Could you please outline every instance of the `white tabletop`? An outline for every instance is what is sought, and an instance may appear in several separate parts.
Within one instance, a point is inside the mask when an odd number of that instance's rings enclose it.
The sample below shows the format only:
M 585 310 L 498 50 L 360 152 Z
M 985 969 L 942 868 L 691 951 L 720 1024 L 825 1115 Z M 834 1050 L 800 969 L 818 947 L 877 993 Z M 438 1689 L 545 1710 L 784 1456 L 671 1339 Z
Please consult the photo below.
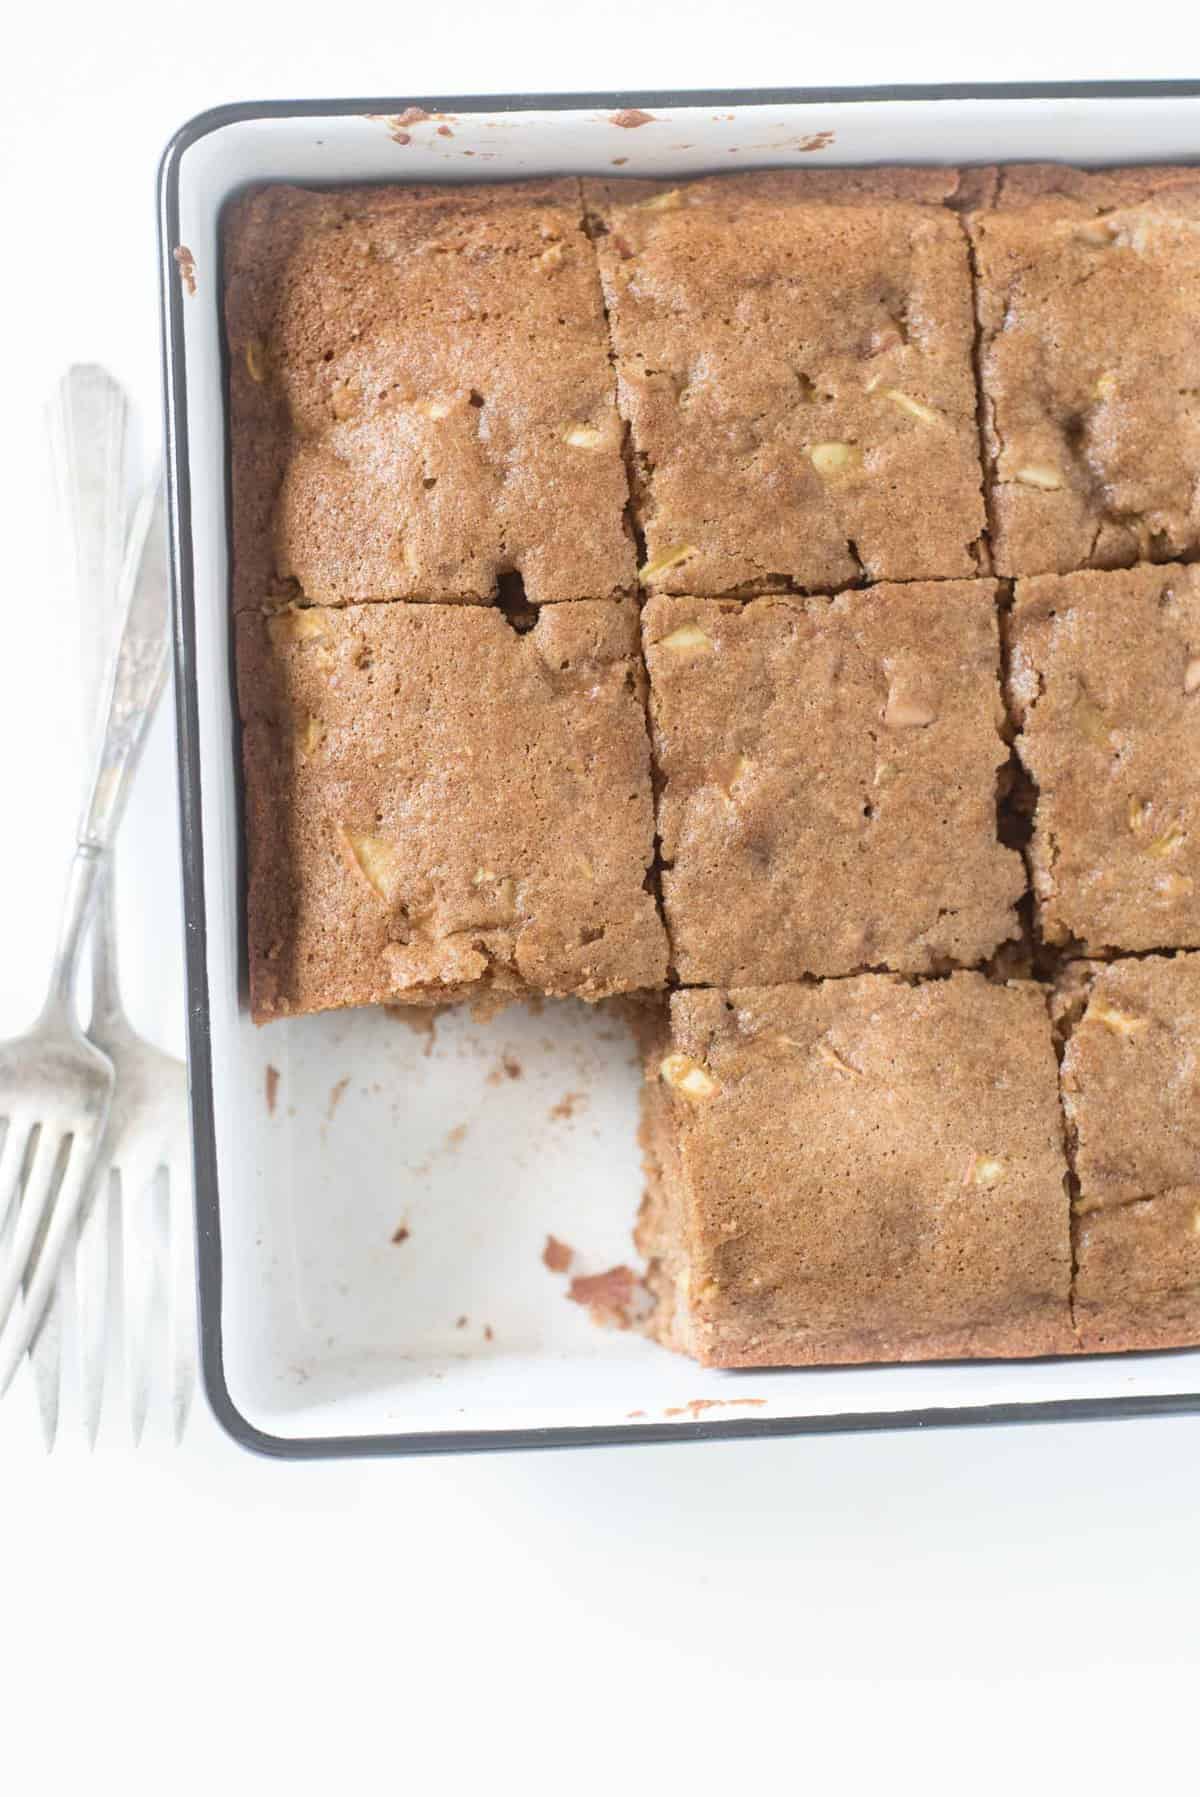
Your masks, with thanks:
M 1041 1791 L 1068 1777 L 1099 1789 L 1161 1789 L 1195 1705 L 1199 1571 L 1197 1419 L 406 1462 L 290 1465 L 254 1460 L 223 1438 L 201 1405 L 181 1451 L 153 1441 L 135 1456 L 111 1417 L 91 1458 L 70 1438 L 46 1459 L 27 1389 L 0 1407 L 0 1752 L 24 1738 L 53 1766 L 52 1794 L 98 1772 L 124 1791 L 216 1789 L 455 1791 L 518 1777 L 526 1790 L 646 1788 L 663 1776 L 700 1791 L 769 1778 L 774 1789 L 900 1788 Z M 40 413 L 47 391 L 69 360 L 102 359 L 136 394 L 148 445 L 159 430 L 153 186 L 157 152 L 182 119 L 224 99 L 303 95 L 1200 75 L 1200 30 L 1166 4 L 1144 4 L 1117 29 L 1103 11 L 1014 0 L 1004 8 L 697 0 L 389 5 L 69 4 L 10 19 L 0 71 L 0 192 L 3 196 L 3 652 L 0 656 L 0 758 L 4 849 L 0 895 L 0 1035 L 22 1026 L 40 996 L 80 774 L 74 611 L 60 600 Z M 172 737 L 163 712 L 120 848 L 126 988 L 136 1022 L 164 1046 L 181 1048 L 182 1013 Z

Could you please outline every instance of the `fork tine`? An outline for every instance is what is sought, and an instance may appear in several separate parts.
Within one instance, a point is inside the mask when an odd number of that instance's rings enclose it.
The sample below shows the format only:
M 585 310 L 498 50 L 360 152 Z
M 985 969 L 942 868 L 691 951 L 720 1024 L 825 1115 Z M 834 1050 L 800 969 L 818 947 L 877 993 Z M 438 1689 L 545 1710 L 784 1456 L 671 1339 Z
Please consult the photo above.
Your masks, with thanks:
M 15 1225 L 4 1264 L 0 1269 L 0 1336 L 7 1328 L 17 1294 L 30 1263 L 34 1246 L 44 1226 L 54 1190 L 62 1176 L 64 1147 L 69 1152 L 70 1142 L 44 1123 L 38 1129 L 36 1142 L 24 1158 L 25 1173 L 20 1185 Z M 0 1373 L 0 1396 L 6 1390 L 11 1376 L 11 1368 L 6 1378 Z M 18 1337 L 28 1329 L 27 1313 L 16 1333 Z M 29 1344 L 27 1332 L 19 1353 Z
M 0 1266 L 7 1265 L 17 1227 L 19 1206 L 13 1203 L 0 1212 Z M 16 1162 L 18 1183 L 28 1157 L 27 1153 L 35 1144 L 30 1142 L 30 1131 L 26 1125 L 13 1122 L 9 1127 L 8 1144 L 18 1143 Z M 0 1326 L 0 1353 L 12 1332 L 19 1326 L 20 1300 L 14 1303 L 12 1313 L 4 1326 Z M 35 1397 L 42 1412 L 41 1395 L 35 1385 Z M 45 1430 L 44 1412 L 40 1419 Z
M 79 1223 L 75 1263 L 75 1307 L 79 1389 L 84 1428 L 89 1447 L 94 1448 L 98 1434 L 104 1398 L 107 1366 L 107 1328 L 110 1309 L 112 1272 L 110 1215 L 113 1202 L 113 1171 L 108 1166 L 98 1182 L 95 1199 Z
M 46 1450 L 52 1452 L 57 1438 L 65 1363 L 64 1348 L 65 1322 L 71 1311 L 72 1257 L 69 1251 L 64 1256 L 59 1279 L 29 1350 L 30 1372 L 35 1391 Z
M 7 1120 L 3 1145 L 0 1149 L 0 1236 L 11 1213 L 15 1216 L 15 1200 L 21 1185 L 21 1173 L 33 1125 L 27 1117 L 14 1112 Z
M 121 1169 L 122 1260 L 125 1338 L 125 1375 L 134 1444 L 141 1440 L 149 1408 L 155 1327 L 161 1303 L 158 1238 L 161 1220 L 156 1211 L 152 1186 L 159 1161 L 156 1152 L 131 1158 Z
M 181 1157 L 172 1156 L 166 1171 L 168 1250 L 168 1310 L 169 1398 L 172 1439 L 178 1445 L 186 1428 L 193 1391 L 196 1349 L 195 1278 L 190 1183 Z
M 32 1262 L 34 1245 L 41 1237 L 32 1274 L 26 1289 L 24 1308 L 0 1355 L 0 1397 L 7 1390 L 20 1359 L 33 1339 L 53 1289 L 67 1235 L 89 1193 L 96 1175 L 101 1144 L 100 1132 L 82 1132 L 74 1138 L 62 1136 L 50 1167 L 50 1176 L 38 1193 L 38 1217 L 26 1227 L 27 1218 L 33 1209 L 29 1194 L 47 1138 L 44 1130 L 23 1199 L 11 1260 L 19 1285 L 23 1269 Z M 22 1253 L 22 1235 L 27 1239 Z
M 4 1146 L 0 1150 L 0 1170 L 11 1166 L 14 1186 L 18 1175 L 18 1171 L 24 1160 L 24 1148 L 28 1138 L 28 1129 L 24 1120 L 9 1120 Z M 16 1224 L 18 1206 L 7 1203 L 4 1198 L 5 1188 L 0 1185 L 0 1266 L 6 1264 L 11 1240 Z M 11 1148 L 12 1160 L 6 1160 L 6 1155 Z M 18 1139 L 21 1145 L 20 1154 L 17 1148 Z

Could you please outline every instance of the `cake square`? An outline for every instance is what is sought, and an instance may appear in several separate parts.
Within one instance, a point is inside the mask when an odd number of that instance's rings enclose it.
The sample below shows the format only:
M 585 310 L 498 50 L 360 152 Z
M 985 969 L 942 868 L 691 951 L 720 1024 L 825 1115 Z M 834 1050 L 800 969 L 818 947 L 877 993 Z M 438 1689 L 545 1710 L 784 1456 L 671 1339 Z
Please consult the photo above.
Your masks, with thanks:
M 673 188 L 665 183 L 584 182 L 607 301 L 622 413 L 630 425 L 634 509 L 647 551 L 641 579 L 653 591 L 714 595 L 779 589 L 830 591 L 863 581 L 965 576 L 981 571 L 984 513 L 972 358 L 974 337 L 969 258 L 962 222 L 942 203 L 958 183 L 946 170 L 898 171 L 823 182 L 793 170 L 715 177 Z
M 1056 1005 L 1063 1042 L 1062 1095 L 1077 1186 L 1076 1211 L 1081 1214 L 1134 1200 L 1156 1198 L 1176 1187 L 1200 1187 L 1200 953 L 1119 960 L 1111 963 L 1070 962 L 1058 978 Z
M 1040 931 L 1051 944 L 1077 942 L 1086 953 L 1200 945 L 1200 567 L 1143 565 L 1132 570 L 1038 577 L 1017 582 L 1010 626 L 1009 696 L 1020 727 L 1016 749 L 1037 790 L 1031 862 Z
M 666 939 L 647 880 L 653 857 L 653 812 L 634 601 L 575 602 L 541 608 L 534 627 L 519 635 L 499 608 L 405 604 L 300 609 L 238 617 L 237 663 L 244 733 L 250 996 L 256 1020 L 340 1006 L 434 1001 L 531 992 L 588 998 L 664 983 Z
M 908 973 L 981 962 L 1018 929 L 1013 908 L 1026 883 L 1021 859 L 997 837 L 997 775 L 1005 760 L 994 582 L 889 585 L 817 600 L 778 595 L 741 602 L 664 595 L 647 601 L 642 634 L 650 677 L 664 902 L 675 972 L 684 985 L 772 983 L 884 967 Z
M 638 1234 L 656 1304 L 652 1326 L 659 1339 L 711 1366 L 736 1367 L 1051 1354 L 1071 1350 L 1069 1206 L 1055 1058 L 1045 993 L 1031 983 L 995 984 L 978 974 L 958 973 L 944 980 L 911 983 L 887 974 L 809 985 L 675 992 L 647 1070 L 644 1132 L 649 1182 Z
M 595 255 L 584 233 L 577 180 L 540 180 L 487 186 L 365 187 L 319 192 L 272 185 L 233 202 L 224 230 L 233 466 L 235 608 L 255 609 L 276 592 L 329 604 L 371 600 L 488 601 L 505 575 L 518 574 L 532 603 L 609 595 L 634 589 L 635 560 L 614 379 Z
M 969 215 L 977 278 L 981 378 L 993 557 L 996 573 L 1020 575 L 1171 561 L 1200 548 L 1200 268 L 1200 171 L 1194 168 L 1145 168 L 1098 172 L 1034 167 L 1002 169 L 993 207 Z
M 1182 1346 L 1200 1342 L 1200 953 L 1118 960 L 1114 963 L 1069 962 L 1058 977 L 1054 1008 L 1062 1047 L 1061 1088 L 1075 1188 L 1073 1316 L 1081 1350 L 1097 1352 Z
M 1073 1312 L 1080 1348 L 1090 1353 L 1185 1347 L 1200 1343 L 1200 1185 L 1175 1190 L 1156 1198 L 1132 1202 L 1082 1216 L 1075 1227 L 1076 1272 L 1073 1290 Z

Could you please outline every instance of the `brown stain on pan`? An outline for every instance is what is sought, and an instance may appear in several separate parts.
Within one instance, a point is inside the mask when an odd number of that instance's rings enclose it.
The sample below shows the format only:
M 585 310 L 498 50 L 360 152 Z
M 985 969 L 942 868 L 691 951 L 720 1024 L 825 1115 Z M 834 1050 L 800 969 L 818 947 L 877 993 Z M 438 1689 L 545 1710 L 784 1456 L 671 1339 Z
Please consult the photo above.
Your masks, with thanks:
M 663 1415 L 670 1418 L 688 1415 L 694 1420 L 699 1418 L 701 1414 L 710 1410 L 728 1407 L 762 1407 L 767 1400 L 754 1397 L 746 1397 L 726 1400 L 706 1399 L 697 1399 L 689 1401 L 683 1405 L 665 1409 Z

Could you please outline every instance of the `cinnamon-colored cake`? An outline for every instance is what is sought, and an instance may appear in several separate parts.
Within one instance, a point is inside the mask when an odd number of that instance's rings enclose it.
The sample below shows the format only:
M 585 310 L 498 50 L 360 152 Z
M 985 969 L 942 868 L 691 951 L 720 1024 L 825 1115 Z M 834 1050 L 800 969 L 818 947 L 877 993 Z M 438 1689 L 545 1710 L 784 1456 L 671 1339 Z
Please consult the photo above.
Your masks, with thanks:
M 520 183 L 252 190 L 231 202 L 224 225 L 237 676 L 243 729 L 250 1006 L 258 1022 L 341 1006 L 625 994 L 652 1040 L 643 1127 L 649 1183 L 639 1226 L 657 1340 L 719 1367 L 1037 1355 L 1200 1343 L 1200 168 L 821 168 L 809 166 L 682 180 L 540 178 Z
M 234 605 L 249 610 L 294 587 L 313 603 L 382 600 L 489 600 L 505 573 L 516 572 L 532 602 L 604 596 L 633 588 L 635 552 L 624 518 L 627 490 L 597 263 L 582 226 L 577 180 L 546 180 L 508 185 L 359 188 L 317 192 L 274 185 L 234 202 L 225 221 L 235 548 Z
M 1134 1200 L 1156 1197 L 1176 1186 L 1200 1186 L 1200 953 L 1132 958 L 1109 963 L 1069 962 L 1059 976 L 1057 998 L 1063 1035 L 1062 1094 L 1078 1188 L 1076 1208 L 1082 1213 Z
M 995 199 L 968 219 L 974 249 L 992 550 L 998 574 L 1020 575 L 1171 561 L 1200 547 L 1200 169 L 1183 167 L 1088 172 L 1052 166 L 1002 169 Z
M 1144 566 L 1124 571 L 1042 577 L 1017 582 L 1011 621 L 1010 699 L 1020 731 L 1015 746 L 1036 787 L 1031 863 L 1040 932 L 1049 943 L 1077 942 L 1088 952 L 1200 945 L 1200 567 Z
M 1013 908 L 1026 883 L 1020 857 L 997 840 L 997 776 L 1006 758 L 993 581 L 883 586 L 829 600 L 771 596 L 745 603 L 678 597 L 653 598 L 642 613 L 659 793 L 663 893 L 675 972 L 684 985 L 786 982 L 807 974 L 839 975 L 876 966 L 915 972 L 981 962 L 1018 929 Z
M 816 985 L 678 992 L 647 1068 L 645 1139 L 649 1183 L 637 1239 L 649 1262 L 658 1338 L 716 1367 L 1057 1354 L 1074 1346 L 1068 1310 L 1071 1264 L 1066 1168 L 1050 1023 L 1044 993 L 1032 984 L 995 985 L 976 973 L 918 984 L 879 974 Z
M 534 628 L 519 636 L 498 608 L 400 604 L 307 609 L 238 619 L 238 666 L 242 713 L 249 867 L 248 918 L 251 1003 L 257 1019 L 369 1003 L 442 1002 L 486 993 L 600 996 L 664 983 L 666 939 L 646 880 L 653 853 L 653 818 L 635 609 L 630 601 L 594 601 L 542 608 Z
M 622 412 L 629 423 L 634 460 L 634 505 L 647 550 L 642 580 L 653 591 L 708 595 L 792 587 L 823 592 L 856 582 L 970 575 L 981 569 L 984 519 L 972 362 L 973 328 L 969 255 L 960 222 L 942 203 L 958 185 L 945 171 L 929 170 L 815 181 L 791 170 L 728 176 L 687 183 L 584 182 L 610 317 Z
M 1130 959 L 1108 964 L 1070 962 L 1059 978 L 1056 1005 L 1063 1042 L 1062 1095 L 1076 1189 L 1074 1315 L 1081 1348 L 1098 1351 L 1185 1345 L 1200 1336 L 1200 953 Z
M 1076 1270 L 1073 1291 L 1073 1312 L 1080 1349 L 1096 1353 L 1191 1346 L 1200 1341 L 1200 1185 L 1175 1189 L 1158 1198 L 1136 1201 L 1086 1215 L 1077 1220 L 1075 1235 Z

